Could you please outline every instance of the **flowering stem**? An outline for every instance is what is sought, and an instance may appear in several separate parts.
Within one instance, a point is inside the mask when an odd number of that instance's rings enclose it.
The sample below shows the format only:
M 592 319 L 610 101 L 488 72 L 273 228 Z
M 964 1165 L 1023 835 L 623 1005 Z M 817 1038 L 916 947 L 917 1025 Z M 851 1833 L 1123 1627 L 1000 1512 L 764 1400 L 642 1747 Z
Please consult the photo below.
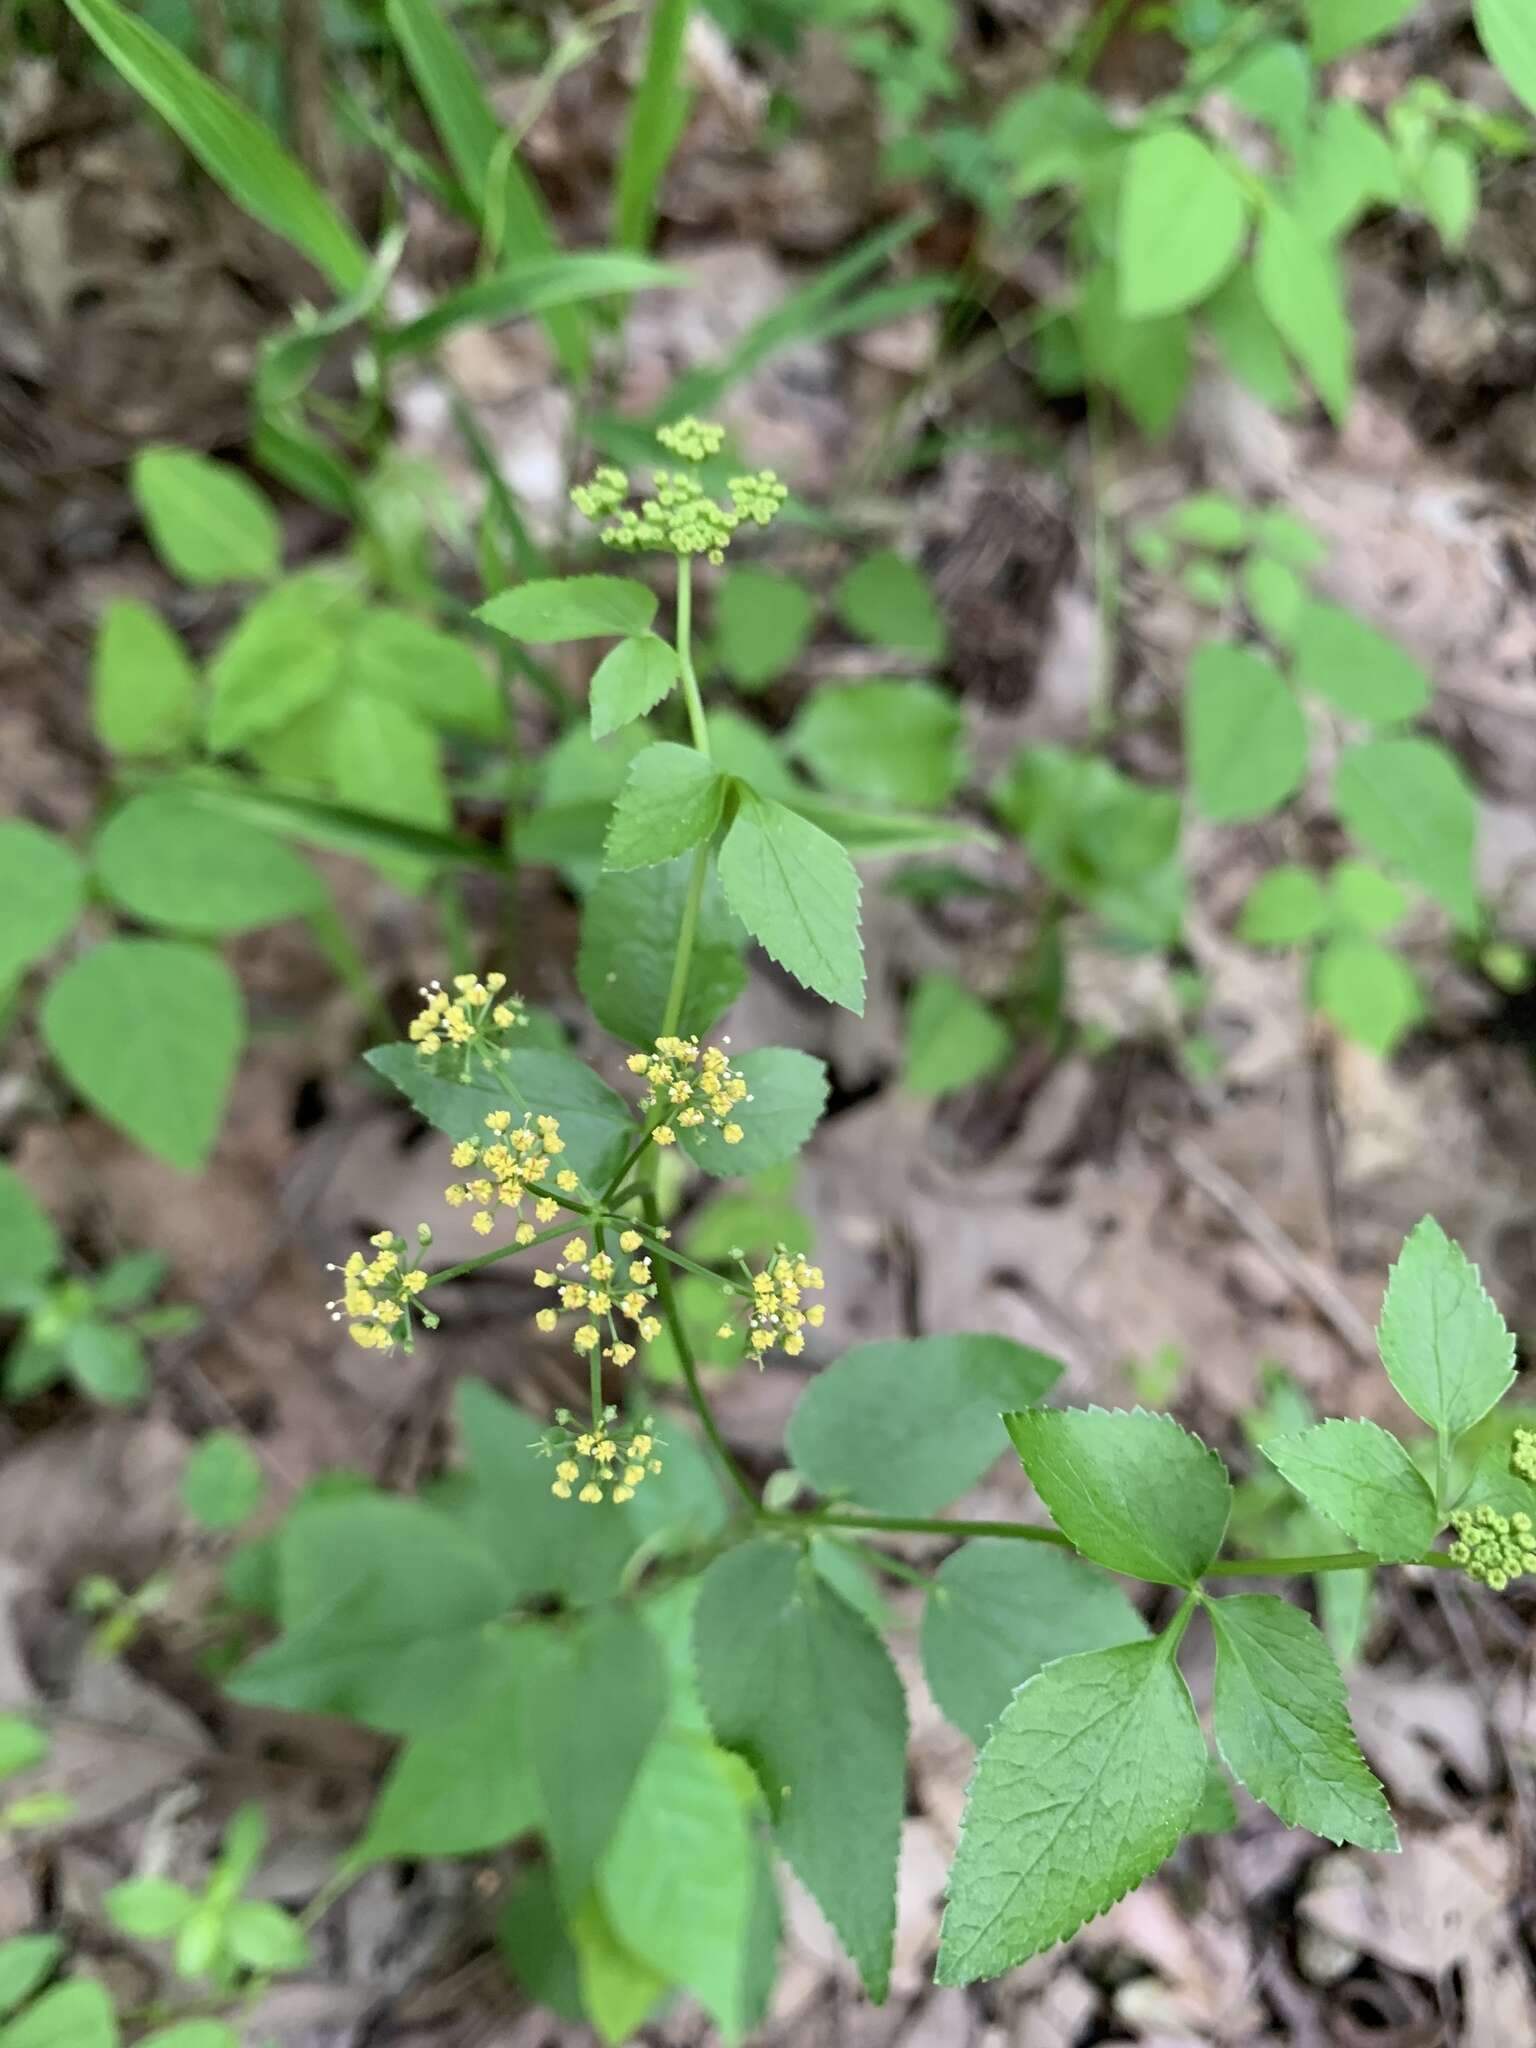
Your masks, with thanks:
M 657 1296 L 675 1347 L 690 1399 L 711 1448 L 753 1517 L 760 1513 L 756 1491 L 726 1443 L 702 1388 L 693 1349 L 678 1309 L 669 1271 L 662 1265 L 656 1271 Z M 647 1216 L 653 1230 L 657 1227 L 658 1213 L 654 1195 L 648 1193 L 645 1198 Z
M 1205 1577 L 1284 1576 L 1356 1569 L 1374 1569 L 1390 1561 L 1369 1553 L 1332 1554 L 1221 1560 L 1208 1567 Z M 1410 1562 L 1442 1569 L 1456 1569 L 1454 1561 L 1444 1554 L 1432 1552 Z
M 675 1033 L 681 1018 L 704 889 L 708 873 L 710 846 L 707 840 L 695 848 L 679 927 L 678 940 L 660 1036 L 666 1037 Z
M 676 647 L 680 668 L 681 680 L 693 744 L 706 760 L 711 759 L 711 744 L 699 685 L 693 663 L 691 649 L 691 618 L 692 604 L 691 557 L 680 554 L 677 558 L 676 606 Z

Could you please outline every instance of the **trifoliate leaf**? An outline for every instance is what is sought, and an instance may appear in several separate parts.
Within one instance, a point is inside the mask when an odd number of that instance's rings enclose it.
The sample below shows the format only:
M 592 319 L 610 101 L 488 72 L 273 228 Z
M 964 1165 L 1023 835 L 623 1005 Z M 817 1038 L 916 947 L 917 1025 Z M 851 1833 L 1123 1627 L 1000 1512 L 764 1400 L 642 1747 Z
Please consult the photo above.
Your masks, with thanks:
M 727 783 L 710 761 L 693 748 L 662 742 L 648 747 L 635 759 L 614 807 L 605 845 L 604 864 L 608 869 L 625 870 L 661 864 L 710 837 L 719 824 Z
M 1453 1437 L 1482 1418 L 1506 1392 L 1514 1377 L 1514 1337 L 1482 1285 L 1479 1270 L 1431 1217 L 1416 1225 L 1390 1275 L 1377 1335 L 1383 1363 L 1399 1395 L 1421 1420 Z
M 477 609 L 476 618 L 512 637 L 533 643 L 553 643 L 592 637 L 628 636 L 646 633 L 655 615 L 658 599 L 644 585 L 625 578 L 593 575 L 526 583 L 496 595 Z
M 781 803 L 741 789 L 738 811 L 719 854 L 719 877 L 729 905 L 766 952 L 806 987 L 861 1016 L 864 1004 L 864 965 L 859 930 L 860 883 L 849 857 L 836 840 Z
M 1432 1492 L 1400 1440 L 1370 1421 L 1331 1419 L 1295 1435 L 1268 1437 L 1262 1451 L 1294 1488 L 1315 1508 L 1364 1549 L 1388 1560 L 1416 1560 L 1426 1552 L 1440 1523 Z

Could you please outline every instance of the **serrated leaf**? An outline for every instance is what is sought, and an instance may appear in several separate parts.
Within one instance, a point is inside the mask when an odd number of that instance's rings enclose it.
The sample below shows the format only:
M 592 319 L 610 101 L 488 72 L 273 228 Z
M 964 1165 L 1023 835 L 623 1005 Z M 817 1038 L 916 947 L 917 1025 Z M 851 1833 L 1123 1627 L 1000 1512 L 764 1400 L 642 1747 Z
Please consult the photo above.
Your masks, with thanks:
M 205 1528 L 220 1530 L 236 1528 L 254 1513 L 265 1495 L 265 1481 L 261 1466 L 244 1437 L 230 1429 L 215 1429 L 201 1439 L 184 1466 L 180 1488 L 183 1507 Z
M 1055 1659 L 1145 1638 L 1147 1626 L 1115 1581 L 1068 1552 L 1015 1540 L 979 1538 L 965 1544 L 946 1558 L 935 1576 L 924 1607 L 921 1642 L 924 1673 L 935 1700 L 949 1720 L 980 1745 L 1018 1688 Z
M 901 1684 L 884 1646 L 866 1624 L 789 1545 L 757 1539 L 724 1554 L 706 1569 L 695 1611 L 694 1638 L 699 1687 L 716 1739 L 751 1763 L 767 1799 L 780 1849 L 820 1906 L 856 1964 L 870 1998 L 883 1999 L 888 1984 L 895 1915 L 895 1882 L 903 1803 L 907 1719 Z
M 711 1123 L 677 1130 L 678 1144 L 703 1171 L 718 1176 L 739 1176 L 769 1171 L 793 1159 L 810 1137 L 825 1109 L 829 1081 L 822 1061 L 791 1048 L 766 1047 L 750 1050 L 733 1062 L 748 1084 L 749 1096 L 733 1112 L 744 1135 L 739 1143 L 730 1146 Z
M 658 599 L 646 586 L 630 579 L 601 575 L 592 575 L 532 582 L 501 592 L 476 609 L 476 618 L 514 638 L 535 643 L 551 643 L 595 637 L 628 636 L 646 633 L 656 613 Z
M 1289 1825 L 1301 1826 L 1338 1844 L 1347 1841 L 1372 1850 L 1396 1851 L 1399 1840 L 1382 1789 L 1363 1759 L 1351 1728 L 1344 1685 L 1332 1653 L 1311 1620 L 1295 1605 L 1271 1595 L 1240 1595 L 1214 1601 L 1209 1607 L 1217 1644 L 1213 1723 L 1222 1758 L 1247 1789 Z
M 905 1514 L 930 1513 L 963 1493 L 1008 1448 L 1002 1413 L 1041 1398 L 1061 1373 L 1059 1362 L 1002 1336 L 973 1334 L 875 1342 L 856 1347 L 810 1380 L 791 1415 L 785 1444 L 797 1468 L 824 1496 L 849 1498 L 864 1507 Z
M 805 986 L 858 1015 L 863 1014 L 865 976 L 859 929 L 860 881 L 845 851 L 834 839 L 783 804 L 742 789 L 737 813 L 719 853 L 719 877 L 729 905 L 767 953 Z
M 800 583 L 758 567 L 727 568 L 716 589 L 712 615 L 713 652 L 730 680 L 743 689 L 758 690 L 793 666 L 809 638 L 815 616 L 815 602 Z
M 952 976 L 936 972 L 921 977 L 915 985 L 907 1008 L 901 1084 L 911 1094 L 937 1097 L 971 1085 L 1005 1066 L 1014 1049 L 1015 1036 L 1001 1017 Z
M 927 810 L 940 808 L 952 795 L 965 774 L 964 723 L 955 697 L 929 682 L 872 680 L 816 689 L 805 702 L 788 735 L 788 748 L 824 785 L 876 803 Z
M 1473 0 L 1473 14 L 1483 47 L 1512 90 L 1528 109 L 1536 114 L 1536 21 L 1521 0 Z
M 1129 1576 L 1171 1585 L 1193 1585 L 1218 1553 L 1231 1509 L 1231 1485 L 1221 1459 L 1165 1414 L 1095 1408 L 1058 1410 L 1034 1409 L 1004 1418 L 1022 1462 L 1058 1527 L 1086 1557 Z
M 1294 795 L 1306 775 L 1307 739 L 1304 717 L 1283 676 L 1273 664 L 1249 649 L 1223 644 L 1205 644 L 1191 661 L 1185 701 L 1185 737 L 1192 797 L 1206 817 L 1222 822 L 1247 821 L 1267 814 Z
M 1479 1270 L 1431 1217 L 1424 1217 L 1409 1237 L 1389 1277 L 1377 1336 L 1383 1362 L 1395 1388 L 1411 1410 L 1433 1428 L 1454 1437 L 1484 1416 L 1506 1392 L 1514 1377 L 1514 1337 L 1482 1285 Z
M 1130 320 L 1150 319 L 1179 311 L 1200 302 L 1217 286 L 1238 256 L 1247 220 L 1247 205 L 1241 186 L 1207 143 L 1184 127 L 1143 135 L 1128 150 L 1121 190 L 1117 247 L 1120 310 Z
M 834 589 L 832 601 L 838 616 L 852 633 L 876 646 L 902 649 L 936 660 L 943 656 L 946 643 L 945 626 L 922 571 L 892 550 L 871 555 L 847 573 Z
M 6 905 L 0 931 L 0 990 L 6 989 L 29 965 L 47 955 L 71 930 L 84 904 L 84 881 L 79 860 L 68 843 L 47 830 L 21 819 L 0 820 L 0 900 Z
M 1387 1560 L 1411 1561 L 1425 1554 L 1440 1524 L 1432 1491 L 1399 1439 L 1370 1421 L 1331 1419 L 1298 1434 L 1266 1438 L 1262 1448 L 1265 1456 L 1312 1506 L 1363 1548 Z
M 1409 737 L 1374 740 L 1348 750 L 1339 759 L 1334 780 L 1334 805 L 1345 827 L 1375 854 L 1399 867 L 1445 908 L 1464 931 L 1476 928 L 1479 914 L 1474 862 L 1477 827 L 1476 801 L 1456 760 L 1442 747 L 1427 739 Z
M 604 867 L 618 871 L 657 865 L 710 838 L 720 823 L 727 781 L 704 755 L 690 747 L 663 742 L 648 747 L 635 758 L 614 808 L 604 848 Z
M 1255 285 L 1264 310 L 1312 382 L 1337 424 L 1348 415 L 1353 389 L 1353 331 L 1344 298 L 1338 258 L 1297 216 L 1272 200 L 1265 207 L 1254 260 Z
M 643 633 L 621 640 L 604 658 L 592 676 L 589 695 L 590 726 L 593 739 L 599 739 L 649 712 L 669 694 L 680 674 L 678 659 L 672 645 L 653 633 Z
M 1377 725 L 1404 722 L 1416 716 L 1430 700 L 1433 686 L 1424 669 L 1391 640 L 1342 607 L 1311 600 L 1302 609 L 1296 625 L 1293 677 L 1298 688 L 1318 695 L 1345 712 Z
M 662 1031 L 681 921 L 688 896 L 692 861 L 684 857 L 644 869 L 600 874 L 583 905 L 577 972 L 578 985 L 597 1023 L 633 1046 L 648 1048 Z M 677 1032 L 682 1036 L 705 1035 L 741 993 L 745 985 L 745 931 L 726 905 L 716 877 L 711 871 L 702 897 Z
M 1295 946 L 1317 935 L 1327 924 L 1328 904 L 1321 882 L 1310 870 L 1288 865 L 1275 868 L 1257 883 L 1244 903 L 1236 925 L 1236 935 L 1249 945 L 1280 948 Z
M 223 817 L 169 788 L 133 796 L 106 820 L 91 849 L 97 877 L 113 902 L 138 920 L 201 936 L 240 932 L 308 913 L 325 901 L 319 876 L 279 838 L 244 820 Z
M 154 610 L 134 599 L 113 599 L 104 610 L 92 664 L 92 715 L 97 736 L 110 752 L 131 758 L 164 756 L 188 747 L 197 729 L 199 713 L 197 675 L 180 639 Z
M 1051 1663 L 1013 1696 L 979 1756 L 969 1790 L 941 1934 L 937 1980 L 957 1986 L 1000 1974 L 1067 1937 L 1137 1885 L 1168 1857 L 1201 1802 L 1207 1775 L 1207 1749 L 1186 1687 L 1164 1642 L 1148 1641 L 1089 1652 Z
M 1332 938 L 1314 960 L 1310 981 L 1311 1002 L 1348 1037 L 1383 1058 L 1389 1057 L 1410 1028 L 1425 1014 L 1425 1004 L 1410 965 L 1396 951 L 1373 940 L 1349 935 Z

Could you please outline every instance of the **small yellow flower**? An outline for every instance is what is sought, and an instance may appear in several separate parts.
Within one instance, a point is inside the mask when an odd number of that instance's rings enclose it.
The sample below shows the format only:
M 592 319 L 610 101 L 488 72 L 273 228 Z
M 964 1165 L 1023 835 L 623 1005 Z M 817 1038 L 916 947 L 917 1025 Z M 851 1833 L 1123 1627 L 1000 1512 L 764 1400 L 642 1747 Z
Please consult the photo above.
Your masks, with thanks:
M 662 1147 L 666 1147 L 675 1143 L 675 1133 L 668 1124 L 663 1124 L 656 1126 L 651 1135 L 655 1144 Z
M 632 1253 L 640 1249 L 644 1241 L 641 1233 L 631 1228 L 621 1233 L 619 1240 L 620 1249 L 627 1254 Z
M 823 1303 L 801 1306 L 805 1293 L 824 1289 L 824 1277 L 820 1267 L 809 1264 L 802 1254 L 791 1254 L 781 1245 L 760 1271 L 748 1274 L 750 1293 L 746 1314 L 748 1354 L 761 1362 L 768 1351 L 780 1347 L 787 1356 L 799 1357 L 805 1350 L 804 1329 L 821 1327 L 826 1312 Z M 716 1333 L 723 1339 L 734 1334 L 728 1321 Z
M 600 1340 L 600 1332 L 595 1325 L 587 1324 L 577 1328 L 573 1335 L 572 1342 L 575 1349 L 580 1353 L 586 1354 L 596 1348 Z
M 553 1308 L 545 1308 L 536 1312 L 534 1320 L 537 1328 L 546 1334 L 554 1331 L 558 1325 L 558 1314 Z
M 436 1327 L 436 1317 L 420 1305 L 419 1298 L 429 1276 L 416 1263 L 405 1267 L 402 1257 L 407 1248 L 405 1241 L 387 1230 L 370 1238 L 371 1257 L 355 1249 L 339 1268 L 333 1264 L 327 1269 L 342 1275 L 342 1293 L 327 1304 L 333 1321 L 347 1320 L 352 1341 L 367 1350 L 391 1351 L 398 1340 L 408 1352 L 413 1348 L 413 1321 L 418 1315 L 428 1327 Z M 424 1225 L 417 1235 L 422 1248 L 431 1241 Z
M 489 974 L 483 980 L 470 973 L 454 977 L 451 992 L 435 981 L 419 990 L 424 1006 L 408 1025 L 408 1037 L 423 1058 L 434 1060 L 445 1051 L 457 1055 L 456 1069 L 461 1079 L 475 1062 L 491 1068 L 507 1057 L 506 1040 L 515 1031 L 527 1026 L 528 1015 L 519 997 L 493 1005 L 493 995 L 505 986 L 505 975 Z
M 589 1483 L 580 1490 L 578 1498 L 583 1504 L 598 1504 L 604 1499 L 601 1487 L 595 1483 Z

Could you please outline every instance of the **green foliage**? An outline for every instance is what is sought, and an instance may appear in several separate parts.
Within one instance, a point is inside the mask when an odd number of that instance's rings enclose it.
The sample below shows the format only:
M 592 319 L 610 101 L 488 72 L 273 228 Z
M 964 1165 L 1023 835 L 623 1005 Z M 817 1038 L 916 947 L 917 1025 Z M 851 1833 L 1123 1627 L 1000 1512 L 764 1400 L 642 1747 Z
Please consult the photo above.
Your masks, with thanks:
M 402 1857 L 470 1855 L 499 1847 L 537 1825 L 542 1811 L 531 1757 L 527 1719 L 530 1685 L 547 1645 L 545 1630 L 531 1624 L 513 1632 L 507 1663 L 507 1681 L 462 1713 L 447 1712 L 441 1722 L 406 1741 L 380 1790 L 365 1834 L 352 1856 L 361 1864 Z
M 1338 606 L 1309 601 L 1301 610 L 1295 625 L 1295 679 L 1298 688 L 1315 693 L 1348 714 L 1378 725 L 1410 720 L 1425 708 L 1432 693 L 1432 685 L 1424 670 L 1389 639 Z
M 1536 25 L 1519 0 L 1474 0 L 1473 11 L 1479 35 L 1484 48 L 1515 94 L 1532 112 L 1536 112 Z
M 231 1530 L 246 1522 L 261 1504 L 265 1491 L 265 1480 L 259 1463 L 243 1437 L 233 1430 L 219 1429 L 205 1435 L 187 1461 L 181 1481 L 182 1502 L 188 1513 L 206 1529 Z
M 1042 873 L 1074 901 L 1089 909 L 1112 931 L 1140 945 L 1170 945 L 1178 936 L 1182 920 L 1184 881 L 1178 858 L 1180 807 L 1176 793 L 1139 786 L 1100 757 L 1049 747 L 1023 749 L 993 793 L 992 801 L 1000 818 L 1020 836 Z
M 859 931 L 859 880 L 850 860 L 836 840 L 782 803 L 743 789 L 739 791 L 738 808 L 719 853 L 718 872 L 727 903 L 766 952 L 806 987 L 860 1016 L 864 1006 L 864 967 Z
M 806 1143 L 824 1112 L 828 1090 L 827 1072 L 820 1061 L 796 1049 L 768 1047 L 751 1050 L 734 1063 L 751 1091 L 742 1108 L 744 1134 L 739 1144 L 728 1144 L 712 1123 L 678 1131 L 680 1148 L 705 1172 L 719 1177 L 764 1173 L 791 1161 Z
M 901 1084 L 909 1093 L 920 1096 L 940 1096 L 979 1082 L 1005 1065 L 1013 1050 L 1014 1037 L 1000 1017 L 954 978 L 938 972 L 922 976 L 914 987 L 907 1010 Z
M 112 902 L 138 921 L 199 937 L 243 931 L 316 910 L 324 899 L 323 887 L 314 871 L 280 839 L 249 822 L 219 818 L 205 807 L 168 789 L 133 797 L 110 817 L 96 837 L 91 854 L 97 879 Z
M 1265 815 L 1293 796 L 1303 780 L 1308 752 L 1303 714 L 1278 670 L 1261 656 L 1236 645 L 1207 644 L 1198 650 L 1191 665 L 1185 700 L 1186 746 L 1193 797 L 1209 818 L 1225 822 L 1244 821 Z
M 33 1935 L 14 1938 L 0 1945 L 0 2019 L 13 2012 L 51 1975 L 63 1952 L 64 1944 L 59 1937 L 52 1935 Z
M 1383 1364 L 1396 1390 L 1411 1410 L 1443 1436 L 1456 1437 L 1487 1414 L 1511 1386 L 1514 1375 L 1514 1338 L 1481 1283 L 1478 1270 L 1432 1218 L 1425 1217 L 1410 1235 L 1389 1279 L 1378 1333 Z
M 592 676 L 590 695 L 590 720 L 593 739 L 599 739 L 655 708 L 672 690 L 680 673 L 677 657 L 669 643 L 654 634 L 644 633 L 622 639 L 604 658 Z
M 949 694 L 926 682 L 872 681 L 819 689 L 807 700 L 789 735 L 789 748 L 824 785 L 874 802 L 925 810 L 940 808 L 951 798 L 965 774 L 964 724 L 958 703 Z
M 83 1978 L 55 1986 L 17 2016 L 0 2026 L 0 2048 L 118 2048 L 119 2034 L 116 2017 L 107 1991 L 98 1983 Z
M 583 908 L 577 975 L 581 992 L 597 1022 L 617 1037 L 637 1047 L 649 1047 L 662 1032 L 678 938 L 688 898 L 692 860 L 684 857 L 642 869 L 604 872 L 595 882 Z M 711 877 L 704 888 L 677 1028 L 684 1036 L 705 1034 L 745 987 L 744 928 L 727 908 L 717 880 Z
M 1312 54 L 1317 62 L 1323 63 L 1371 41 L 1399 25 L 1413 10 L 1416 0 L 1305 0 Z
M 719 824 L 728 785 L 709 760 L 695 749 L 663 742 L 648 747 L 635 758 L 614 808 L 605 845 L 604 866 L 618 871 L 658 865 L 711 838 Z
M 594 575 L 528 583 L 502 592 L 479 608 L 477 616 L 499 631 L 521 640 L 550 643 L 597 637 L 643 635 L 650 626 L 657 609 L 656 597 L 643 585 L 621 577 Z
M 814 624 L 816 607 L 809 593 L 794 580 L 754 566 L 732 566 L 725 571 L 716 590 L 713 611 L 713 652 L 728 678 L 741 689 L 757 690 L 792 668 L 806 645 Z
M 176 756 L 190 745 L 200 725 L 201 711 L 197 675 L 179 639 L 154 611 L 134 599 L 113 599 L 103 614 L 93 665 L 93 717 L 97 736 L 110 752 L 129 758 Z
M 309 1960 L 309 1941 L 297 1920 L 272 1902 L 244 1897 L 266 1843 L 266 1823 L 260 1808 L 246 1805 L 235 1814 L 204 1890 L 199 1895 L 170 1880 L 153 1876 L 127 1880 L 106 1892 L 102 1904 L 112 1922 L 136 1940 L 173 1940 L 177 1974 L 190 1979 L 205 1978 L 226 1989 L 248 1975 L 261 1977 L 302 1969 Z
M 838 616 L 852 633 L 878 647 L 904 650 L 935 661 L 943 657 L 946 641 L 944 623 L 922 572 L 901 556 L 888 550 L 870 556 L 846 574 L 834 590 L 832 602 Z
M 1271 200 L 1260 225 L 1254 263 L 1254 282 L 1260 305 L 1302 367 L 1336 422 L 1342 422 L 1349 410 L 1353 389 L 1353 341 L 1337 256 L 1295 213 Z
M 1415 975 L 1399 954 L 1373 940 L 1342 935 L 1331 940 L 1313 962 L 1309 991 L 1313 1005 L 1351 1039 L 1385 1058 L 1425 1012 Z
M 280 568 L 281 529 L 270 503 L 241 473 L 229 466 L 177 447 L 150 448 L 136 457 L 132 473 L 133 491 L 152 541 L 167 566 L 185 582 L 212 586 L 228 581 L 271 581 Z
M 25 969 L 51 952 L 73 927 L 83 904 L 84 888 L 79 862 L 67 844 L 42 828 L 20 819 L 0 820 L 0 890 L 6 905 L 5 925 L 0 935 L 0 991 L 18 978 Z
M 1440 1525 L 1433 1493 L 1399 1439 L 1367 1420 L 1329 1420 L 1296 1435 L 1270 1437 L 1262 1444 L 1264 1454 L 1299 1493 L 1363 1548 L 1387 1559 L 1413 1560 L 1422 1556 Z
M 1215 152 L 1195 134 L 1181 127 L 1146 133 L 1127 150 L 1120 200 L 1117 253 L 1120 311 L 1129 321 L 1145 320 L 1176 313 L 1205 299 L 1236 260 L 1244 234 L 1248 211 L 1241 185 Z
M 1341 820 L 1363 844 L 1390 864 L 1398 867 L 1446 909 L 1461 929 L 1475 929 L 1479 915 L 1474 875 L 1474 855 L 1477 825 L 1475 801 L 1457 762 L 1437 743 L 1417 738 L 1392 738 L 1369 741 L 1342 754 L 1335 774 L 1334 799 Z

